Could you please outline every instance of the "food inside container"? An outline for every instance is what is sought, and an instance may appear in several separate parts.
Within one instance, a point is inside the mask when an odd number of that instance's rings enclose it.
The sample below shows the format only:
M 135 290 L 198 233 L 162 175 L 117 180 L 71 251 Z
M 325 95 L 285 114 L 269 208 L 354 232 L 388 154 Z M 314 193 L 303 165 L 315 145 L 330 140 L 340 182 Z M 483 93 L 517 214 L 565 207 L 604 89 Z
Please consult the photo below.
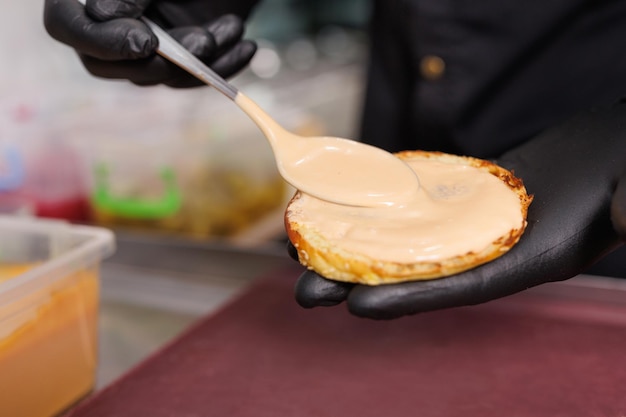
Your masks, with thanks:
M 97 362 L 97 323 L 99 288 L 99 263 L 113 251 L 114 241 L 111 232 L 100 228 L 71 225 L 63 221 L 20 218 L 0 215 L 0 318 L 0 415 L 16 417 L 47 417 L 56 415 L 90 392 L 94 385 Z
M 47 138 L 34 149 L 29 159 L 29 172 L 26 178 L 25 190 L 29 199 L 34 206 L 36 216 L 43 217 L 61 219 L 77 222 L 85 222 L 88 218 L 88 204 L 85 184 L 82 176 L 81 165 L 79 155 L 61 141 L 54 138 Z
M 91 202 L 93 218 L 98 224 L 113 227 L 169 232 L 196 237 L 219 236 L 231 235 L 244 229 L 281 204 L 285 187 L 283 180 L 263 163 L 255 160 L 252 154 L 249 161 L 238 151 L 229 154 L 217 144 L 209 146 L 193 145 L 188 148 L 176 146 L 147 146 L 101 144 L 92 162 L 92 183 Z M 152 155 L 149 160 L 141 160 L 143 152 Z M 221 155 L 214 159 L 214 151 Z
M 32 214 L 34 210 L 33 204 L 27 197 L 24 192 L 25 167 L 23 154 L 19 148 L 12 144 L 8 143 L 0 143 L 0 214 Z
M 241 232 L 272 212 L 281 209 L 285 202 L 286 184 L 279 175 L 269 145 L 257 128 L 234 106 L 224 109 L 221 97 L 217 103 L 203 101 L 190 94 L 183 102 L 172 101 L 170 95 L 159 96 L 158 91 L 137 94 L 131 98 L 117 97 L 112 99 L 116 105 L 107 104 L 104 109 L 89 113 L 89 117 L 76 117 L 79 121 L 71 132 L 84 155 L 86 176 L 89 180 L 91 215 L 96 224 L 112 228 L 147 232 L 170 233 L 198 238 L 233 235 Z
M 0 106 L 0 120 L 4 125 L 0 132 L 0 213 L 27 215 L 60 219 L 79 222 L 87 220 L 87 202 L 79 155 L 59 137 L 52 123 L 39 114 L 33 106 L 19 103 L 6 109 Z

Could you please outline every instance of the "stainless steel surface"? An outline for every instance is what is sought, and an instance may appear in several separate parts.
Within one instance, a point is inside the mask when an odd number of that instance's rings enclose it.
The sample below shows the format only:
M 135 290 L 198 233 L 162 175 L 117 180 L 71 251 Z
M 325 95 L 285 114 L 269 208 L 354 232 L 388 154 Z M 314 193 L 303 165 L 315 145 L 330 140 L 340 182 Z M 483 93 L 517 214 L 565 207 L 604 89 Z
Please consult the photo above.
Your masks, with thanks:
M 287 257 L 283 242 L 269 242 L 260 247 L 242 248 L 222 243 L 200 243 L 172 238 L 167 239 L 132 235 L 118 235 L 117 253 L 102 264 L 99 364 L 96 389 L 104 387 L 157 350 L 173 340 L 198 319 L 218 309 L 242 291 L 255 279 L 294 262 Z

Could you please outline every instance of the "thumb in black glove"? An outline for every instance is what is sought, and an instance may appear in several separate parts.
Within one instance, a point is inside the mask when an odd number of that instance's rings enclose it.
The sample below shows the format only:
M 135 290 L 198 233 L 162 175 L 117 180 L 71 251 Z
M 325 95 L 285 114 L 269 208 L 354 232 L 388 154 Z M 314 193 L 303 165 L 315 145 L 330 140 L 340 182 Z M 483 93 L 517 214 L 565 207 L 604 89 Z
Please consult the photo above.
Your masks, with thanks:
M 195 87 L 203 83 L 157 54 L 158 40 L 145 24 L 136 19 L 145 14 L 168 30 L 169 34 L 223 77 L 230 77 L 247 65 L 256 51 L 255 42 L 242 39 L 244 29 L 243 20 L 256 2 L 251 0 L 232 1 L 232 7 L 222 1 L 196 0 L 183 0 L 175 2 L 162 0 L 88 0 L 84 7 L 76 0 L 45 0 L 44 23 L 49 34 L 54 38 L 74 48 L 80 56 L 84 66 L 94 76 L 116 79 L 127 79 L 138 85 L 164 84 L 173 87 Z
M 355 315 L 378 319 L 388 319 L 421 312 L 457 306 L 477 304 L 509 295 L 546 282 L 568 279 L 582 272 L 589 266 L 626 240 L 626 104 L 618 104 L 610 108 L 593 110 L 580 115 L 562 125 L 547 131 L 521 146 L 502 155 L 498 163 L 522 178 L 528 190 L 535 197 L 528 213 L 528 227 L 518 244 L 502 257 L 466 272 L 440 279 L 370 287 L 330 281 L 310 271 L 305 272 L 298 281 L 296 287 L 296 300 L 304 307 L 339 304 L 345 300 L 350 311 Z

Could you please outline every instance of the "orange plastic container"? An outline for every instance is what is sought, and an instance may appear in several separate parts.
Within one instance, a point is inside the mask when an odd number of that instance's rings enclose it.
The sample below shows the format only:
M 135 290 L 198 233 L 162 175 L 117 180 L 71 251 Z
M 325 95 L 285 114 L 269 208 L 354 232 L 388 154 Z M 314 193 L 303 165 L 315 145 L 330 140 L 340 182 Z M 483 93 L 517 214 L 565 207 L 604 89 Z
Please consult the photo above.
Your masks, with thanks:
M 99 289 L 99 266 L 102 259 L 112 253 L 114 246 L 113 234 L 105 229 L 72 225 L 62 221 L 18 218 L 0 215 L 0 416 L 23 417 L 50 417 L 58 414 L 91 391 L 94 385 L 97 365 L 97 324 Z

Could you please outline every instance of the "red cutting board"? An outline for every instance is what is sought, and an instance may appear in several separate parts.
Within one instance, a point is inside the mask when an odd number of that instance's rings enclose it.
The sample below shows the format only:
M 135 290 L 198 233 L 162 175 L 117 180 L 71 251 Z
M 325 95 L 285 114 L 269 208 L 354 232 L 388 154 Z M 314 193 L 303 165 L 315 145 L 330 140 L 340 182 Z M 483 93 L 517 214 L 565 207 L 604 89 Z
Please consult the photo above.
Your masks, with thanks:
M 293 285 L 300 269 L 290 269 L 258 281 L 244 294 L 219 312 L 201 321 L 176 340 L 116 382 L 85 401 L 69 413 L 67 417 L 232 417 L 245 416 L 348 417 L 417 416 L 424 417 L 581 416 L 626 417 L 626 297 L 618 303 L 572 297 L 561 298 L 531 291 L 478 306 L 445 310 L 389 321 L 374 321 L 352 317 L 343 307 L 308 309 L 298 307 L 293 298 Z

